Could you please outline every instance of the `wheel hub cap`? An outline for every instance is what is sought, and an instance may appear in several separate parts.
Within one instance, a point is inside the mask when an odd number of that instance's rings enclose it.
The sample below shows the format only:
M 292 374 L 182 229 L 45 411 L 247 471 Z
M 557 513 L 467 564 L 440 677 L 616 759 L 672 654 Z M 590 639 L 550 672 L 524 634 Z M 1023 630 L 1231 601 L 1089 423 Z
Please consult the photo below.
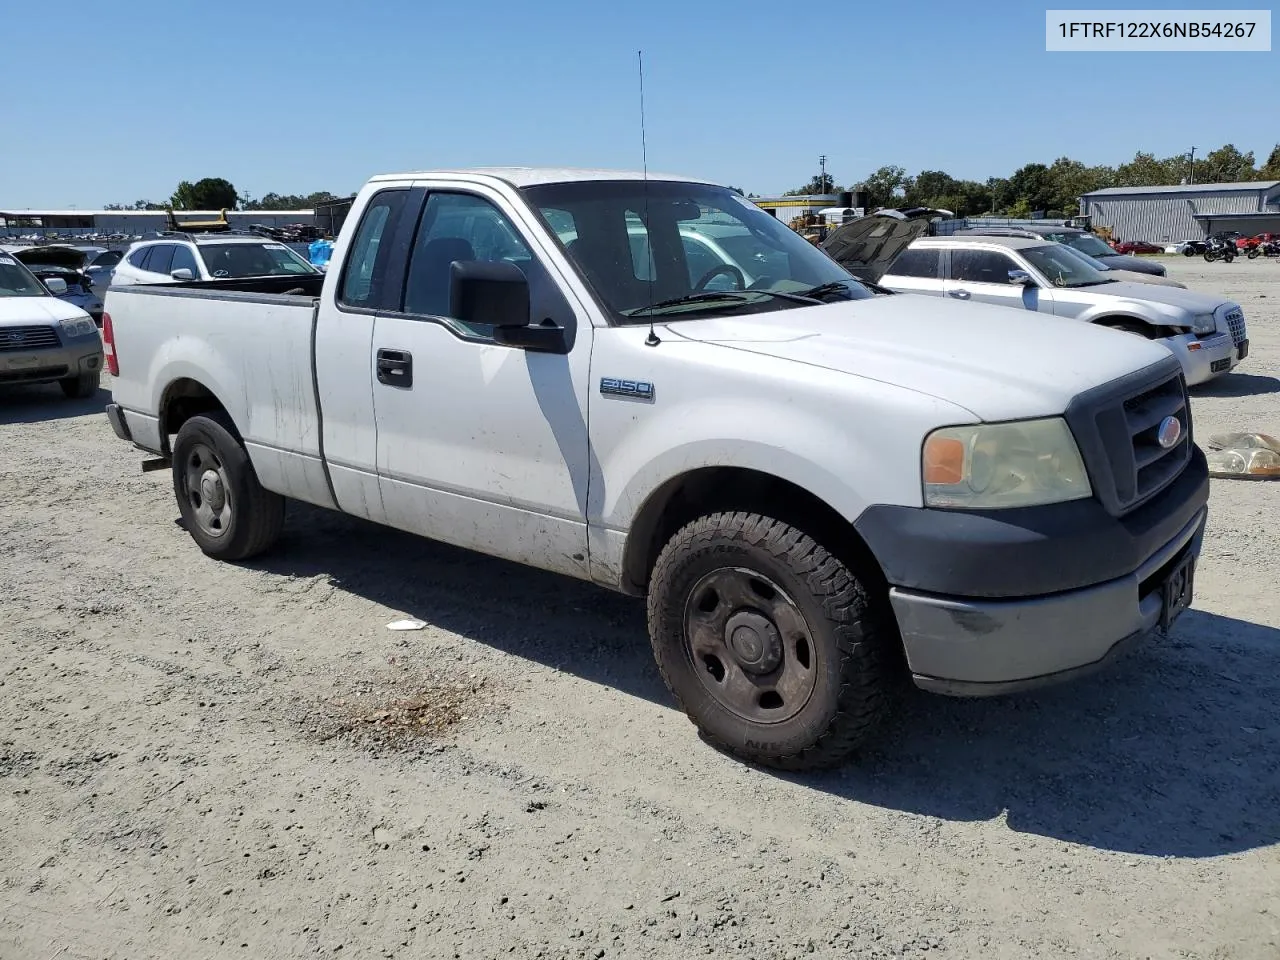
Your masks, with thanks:
M 202 476 L 200 482 L 201 496 L 213 511 L 217 512 L 222 510 L 225 505 L 225 492 L 220 475 L 214 470 L 207 470 Z
M 726 643 L 744 670 L 759 675 L 767 674 L 777 668 L 782 658 L 782 645 L 778 630 L 766 617 L 753 611 L 739 611 L 729 618 L 725 626 Z

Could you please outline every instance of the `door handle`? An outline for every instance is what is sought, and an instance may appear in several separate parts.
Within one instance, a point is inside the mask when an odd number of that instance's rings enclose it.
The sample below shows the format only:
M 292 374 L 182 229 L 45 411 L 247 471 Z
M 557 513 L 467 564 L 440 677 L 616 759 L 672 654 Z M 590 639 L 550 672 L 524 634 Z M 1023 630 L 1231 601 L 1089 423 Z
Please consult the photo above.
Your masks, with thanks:
M 953 290 L 948 292 L 950 296 L 959 299 L 969 299 L 971 295 L 967 290 Z
M 378 349 L 376 355 L 376 375 L 379 382 L 389 385 L 402 388 L 411 388 L 413 376 L 412 369 L 412 357 L 409 352 L 391 349 Z

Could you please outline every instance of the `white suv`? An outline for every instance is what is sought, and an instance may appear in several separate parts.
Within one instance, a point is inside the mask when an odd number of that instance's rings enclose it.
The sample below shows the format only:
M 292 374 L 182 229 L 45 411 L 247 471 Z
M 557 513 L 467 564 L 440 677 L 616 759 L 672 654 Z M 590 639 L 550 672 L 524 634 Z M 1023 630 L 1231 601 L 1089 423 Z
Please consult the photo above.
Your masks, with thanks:
M 175 281 L 229 279 L 268 276 L 309 275 L 319 273 L 313 266 L 283 243 L 251 234 L 171 234 L 133 244 L 115 268 L 111 286 L 170 283 Z

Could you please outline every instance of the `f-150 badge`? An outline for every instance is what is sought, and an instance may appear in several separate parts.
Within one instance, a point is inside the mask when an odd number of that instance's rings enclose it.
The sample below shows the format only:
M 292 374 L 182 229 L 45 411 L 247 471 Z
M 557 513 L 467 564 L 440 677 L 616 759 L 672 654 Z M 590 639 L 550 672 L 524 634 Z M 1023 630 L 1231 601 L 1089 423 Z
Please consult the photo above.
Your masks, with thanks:
M 600 384 L 600 391 L 602 395 L 653 402 L 654 398 L 654 386 L 651 382 L 612 378 L 602 378 Z

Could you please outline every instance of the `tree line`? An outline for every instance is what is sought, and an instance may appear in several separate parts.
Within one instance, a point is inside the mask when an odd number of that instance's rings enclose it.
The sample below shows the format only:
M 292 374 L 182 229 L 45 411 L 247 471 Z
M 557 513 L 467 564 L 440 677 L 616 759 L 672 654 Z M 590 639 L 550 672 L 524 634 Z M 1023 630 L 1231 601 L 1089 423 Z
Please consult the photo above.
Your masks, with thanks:
M 1188 154 L 1160 159 L 1151 153 L 1139 152 L 1129 161 L 1116 166 L 1090 165 L 1062 156 L 1051 164 L 1033 163 L 1023 166 L 1007 177 L 992 177 L 984 181 L 957 179 L 940 170 L 924 170 L 912 176 L 901 166 L 881 166 L 860 183 L 840 188 L 830 174 L 813 176 L 807 183 L 787 191 L 786 195 L 826 194 L 863 189 L 868 193 L 869 208 L 918 206 L 947 209 L 959 216 L 991 215 L 1021 218 L 1039 212 L 1049 216 L 1069 216 L 1078 212 L 1078 198 L 1085 193 L 1108 187 L 1168 186 L 1190 182 L 1214 183 L 1280 179 L 1280 143 L 1271 152 L 1265 162 L 1257 167 L 1254 152 L 1242 153 L 1231 143 L 1193 159 Z
M 231 182 L 223 178 L 204 178 L 196 181 L 181 181 L 167 202 L 156 202 L 149 200 L 138 200 L 130 204 L 114 203 L 105 205 L 106 210 L 162 210 L 170 208 L 177 210 L 288 210 L 311 209 L 319 203 L 339 199 L 336 195 L 327 191 L 318 191 L 305 195 L 269 193 L 255 199 L 247 193 L 240 193 Z

